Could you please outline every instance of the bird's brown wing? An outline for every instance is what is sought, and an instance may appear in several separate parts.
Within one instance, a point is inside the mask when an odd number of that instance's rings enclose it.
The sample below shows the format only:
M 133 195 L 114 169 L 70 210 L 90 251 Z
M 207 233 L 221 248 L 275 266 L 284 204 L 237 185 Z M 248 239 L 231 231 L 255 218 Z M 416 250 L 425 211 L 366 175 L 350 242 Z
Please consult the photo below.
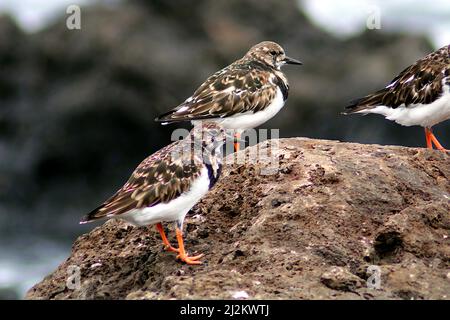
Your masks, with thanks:
M 191 162 L 181 158 L 173 160 L 171 154 L 174 149 L 172 144 L 147 158 L 137 167 L 125 185 L 115 194 L 100 206 L 85 216 L 81 222 L 86 222 L 97 219 L 119 215 L 128 211 L 135 209 L 154 206 L 159 203 L 167 203 L 189 189 L 192 183 L 201 174 L 201 167 L 191 159 Z
M 191 97 L 174 109 L 166 113 L 155 119 L 155 121 L 168 123 L 172 122 L 196 120 L 228 117 L 239 113 L 248 112 L 256 112 L 265 109 L 276 96 L 278 85 L 283 86 L 287 94 L 287 85 L 278 77 L 266 67 L 258 64 L 247 63 L 243 64 L 235 64 L 216 73 L 206 80 L 195 92 Z
M 414 64 L 405 69 L 384 88 L 374 93 L 353 101 L 346 108 L 348 113 L 352 113 L 376 107 L 381 105 L 396 108 L 402 105 L 407 107 L 411 105 L 420 104 L 428 104 L 439 98 L 443 91 L 443 84 L 450 81 L 450 53 L 447 45 L 421 59 Z

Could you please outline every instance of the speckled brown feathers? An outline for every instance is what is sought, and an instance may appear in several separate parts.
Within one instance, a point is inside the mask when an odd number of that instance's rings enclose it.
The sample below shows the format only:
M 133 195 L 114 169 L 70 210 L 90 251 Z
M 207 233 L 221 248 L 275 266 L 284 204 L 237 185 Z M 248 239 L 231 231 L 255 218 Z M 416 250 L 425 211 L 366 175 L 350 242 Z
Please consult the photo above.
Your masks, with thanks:
M 429 104 L 439 98 L 443 92 L 443 84 L 450 84 L 450 50 L 449 46 L 445 46 L 419 60 L 414 64 L 405 69 L 384 88 L 374 93 L 354 101 L 346 108 L 348 113 L 352 113 L 376 107 L 381 105 L 394 108 L 404 105 L 407 107 L 418 104 Z
M 171 122 L 180 121 L 227 117 L 239 113 L 250 111 L 256 112 L 267 107 L 274 98 L 276 93 L 276 87 L 273 83 L 269 82 L 269 78 L 274 76 L 265 66 L 254 63 L 245 63 L 243 64 L 235 64 L 226 70 L 222 70 L 212 76 L 196 90 L 192 97 L 179 106 L 176 110 L 168 112 L 157 119 L 157 121 Z
M 188 190 L 201 173 L 202 169 L 206 164 L 211 178 L 217 180 L 221 167 L 220 160 L 215 153 L 216 144 L 206 141 L 202 132 L 198 133 L 193 129 L 188 137 L 182 140 L 174 142 L 153 154 L 142 161 L 122 188 L 100 206 L 84 217 L 82 223 L 97 219 L 116 216 L 134 209 L 149 207 L 162 203 L 167 203 Z M 219 140 L 224 136 L 214 133 L 215 138 Z M 208 124 L 219 130 L 216 124 Z M 196 134 L 201 134 L 200 139 Z
M 285 100 L 287 99 L 289 87 L 287 79 L 279 69 L 284 63 L 302 64 L 296 60 L 286 57 L 282 48 L 276 43 L 266 41 L 252 47 L 242 59 L 217 72 L 206 80 L 195 92 L 191 97 L 174 109 L 155 119 L 157 121 L 167 123 L 173 122 L 227 117 L 246 112 L 257 112 L 266 109 L 276 96 L 277 88 L 281 89 Z

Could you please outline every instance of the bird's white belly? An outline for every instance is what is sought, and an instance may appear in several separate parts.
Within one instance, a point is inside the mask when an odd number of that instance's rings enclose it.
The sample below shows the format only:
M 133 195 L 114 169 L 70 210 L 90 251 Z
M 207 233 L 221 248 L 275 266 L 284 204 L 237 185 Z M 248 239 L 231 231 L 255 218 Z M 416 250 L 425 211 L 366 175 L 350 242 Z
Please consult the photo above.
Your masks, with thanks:
M 123 214 L 117 217 L 123 219 L 132 224 L 139 226 L 154 224 L 165 221 L 170 221 L 183 220 L 185 216 L 194 205 L 208 192 L 209 186 L 209 181 L 207 169 L 203 168 L 200 176 L 194 181 L 189 190 L 175 199 L 167 203 L 161 203 L 154 206 L 140 209 L 134 209 Z
M 403 105 L 394 109 L 386 106 L 379 106 L 372 109 L 360 111 L 362 113 L 375 113 L 383 115 L 388 119 L 396 122 L 402 125 L 407 126 L 419 125 L 425 127 L 430 127 L 445 120 L 450 119 L 450 92 L 447 86 L 443 95 L 432 103 L 427 105 L 419 104 L 406 107 Z
M 238 114 L 224 118 L 217 118 L 208 120 L 217 122 L 226 129 L 249 129 L 257 127 L 264 123 L 273 117 L 281 110 L 285 103 L 281 90 L 278 87 L 277 93 L 273 101 L 266 109 L 259 111 L 255 113 L 249 112 Z M 195 126 L 198 121 L 192 121 Z

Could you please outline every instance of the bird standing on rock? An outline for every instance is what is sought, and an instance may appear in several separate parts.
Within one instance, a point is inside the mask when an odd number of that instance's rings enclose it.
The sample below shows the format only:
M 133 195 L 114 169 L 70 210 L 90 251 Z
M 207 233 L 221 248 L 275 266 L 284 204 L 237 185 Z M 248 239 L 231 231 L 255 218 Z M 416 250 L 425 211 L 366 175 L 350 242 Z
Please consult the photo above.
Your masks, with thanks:
M 347 111 L 343 114 L 360 113 L 364 114 L 373 113 L 384 115 L 386 119 L 391 120 L 405 126 L 409 126 L 418 125 L 424 127 L 427 147 L 432 149 L 434 144 L 438 150 L 448 152 L 439 142 L 432 132 L 432 126 L 444 121 L 450 119 L 450 44 L 431 53 L 405 69 L 384 88 L 374 93 L 353 101 L 350 105 L 346 107 Z
M 283 49 L 279 44 L 269 41 L 264 41 L 254 46 L 240 59 L 209 77 L 192 95 L 176 108 L 154 119 L 165 124 L 182 121 L 192 121 L 195 126 L 198 120 L 205 120 L 217 122 L 226 129 L 233 129 L 237 131 L 236 136 L 237 140 L 244 130 L 254 128 L 266 122 L 278 113 L 284 105 L 288 97 L 289 85 L 286 77 L 280 70 L 281 66 L 288 64 L 302 65 L 300 61 L 287 57 Z M 240 148 L 238 141 L 235 145 L 235 151 Z
M 138 166 L 124 186 L 115 194 L 100 206 L 85 216 L 80 223 L 84 223 L 103 218 L 120 218 L 136 226 L 140 226 L 156 224 L 157 229 L 167 250 L 177 252 L 180 260 L 188 264 L 200 264 L 199 259 L 204 255 L 188 256 L 184 247 L 183 236 L 183 221 L 189 210 L 213 187 L 220 175 L 222 166 L 222 146 L 225 141 L 226 135 L 224 129 L 217 124 L 209 122 L 196 127 L 191 132 L 185 139 L 174 142 L 158 151 L 147 158 Z M 161 223 L 167 221 L 176 221 L 176 234 L 179 247 L 175 248 L 170 245 Z

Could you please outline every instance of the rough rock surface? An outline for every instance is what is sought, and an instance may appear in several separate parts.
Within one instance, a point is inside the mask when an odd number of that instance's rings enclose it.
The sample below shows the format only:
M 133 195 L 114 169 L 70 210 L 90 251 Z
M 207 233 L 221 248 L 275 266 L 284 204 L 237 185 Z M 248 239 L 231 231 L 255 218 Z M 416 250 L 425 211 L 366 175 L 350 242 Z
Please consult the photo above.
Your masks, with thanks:
M 279 170 L 273 175 L 260 175 L 266 165 L 260 163 L 228 164 L 219 183 L 192 211 L 186 221 L 186 246 L 191 253 L 205 252 L 204 265 L 188 266 L 175 261 L 174 254 L 163 251 L 159 236 L 154 229 L 136 228 L 119 221 L 110 221 L 79 238 L 74 244 L 71 256 L 53 272 L 29 291 L 26 299 L 179 299 L 232 298 L 237 292 L 245 291 L 251 299 L 450 299 L 450 159 L 448 155 L 437 151 L 399 147 L 345 143 L 331 141 L 292 138 L 280 140 L 279 149 L 273 152 L 279 160 Z M 80 266 L 80 288 L 73 290 L 66 288 L 69 266 Z M 379 268 L 381 278 L 379 289 L 367 287 L 367 279 L 377 273 L 367 268 L 372 265 Z M 255 150 L 255 145 L 244 152 Z M 259 144 L 263 149 L 267 142 Z

